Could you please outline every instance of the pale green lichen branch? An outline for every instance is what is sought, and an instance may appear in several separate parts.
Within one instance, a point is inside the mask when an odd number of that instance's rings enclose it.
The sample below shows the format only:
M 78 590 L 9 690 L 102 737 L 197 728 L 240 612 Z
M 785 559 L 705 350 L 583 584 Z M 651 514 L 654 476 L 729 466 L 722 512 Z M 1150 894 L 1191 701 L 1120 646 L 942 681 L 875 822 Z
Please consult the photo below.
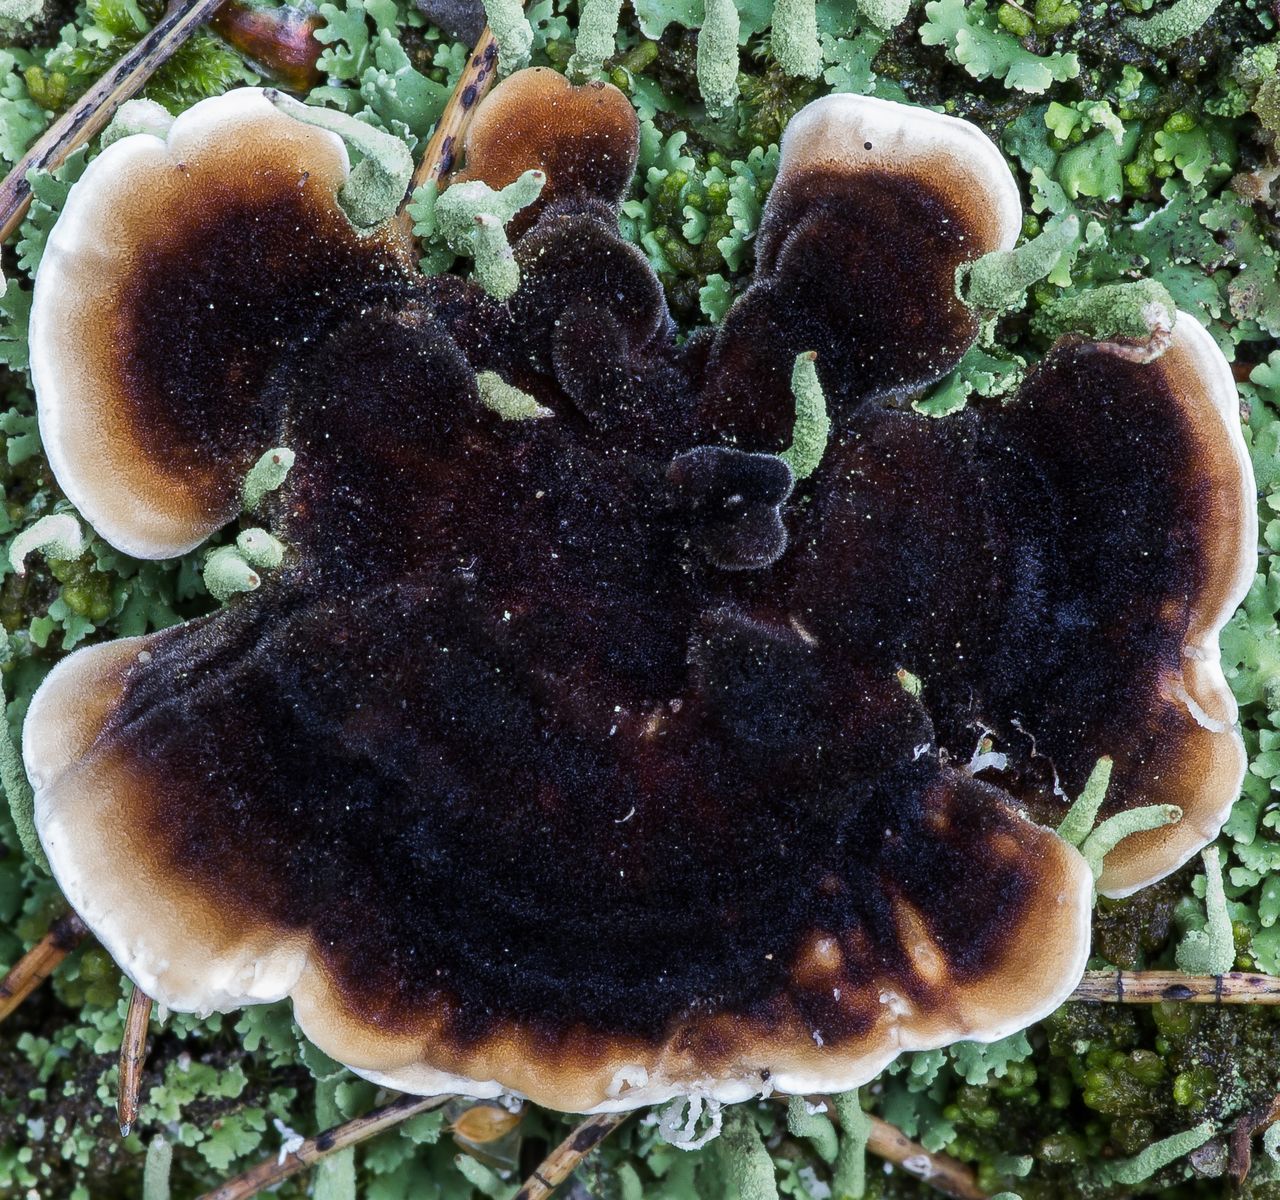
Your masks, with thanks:
M 235 595 L 255 591 L 261 585 L 261 577 L 257 570 L 249 563 L 236 545 L 214 548 L 206 556 L 203 573 L 205 585 L 211 595 L 221 604 L 227 604 Z
M 173 124 L 174 118 L 164 106 L 155 101 L 146 99 L 132 99 L 121 105 L 101 135 L 100 144 L 103 149 L 122 138 L 142 133 L 164 138 Z
M 47 559 L 74 560 L 80 558 L 89 543 L 78 520 L 70 514 L 63 513 L 44 516 L 14 537 L 9 546 L 9 564 L 18 576 L 26 575 L 25 559 L 33 552 L 42 552 Z
M 1114 760 L 1109 756 L 1102 756 L 1096 763 L 1081 793 L 1066 814 L 1057 829 L 1057 834 L 1077 849 L 1082 845 L 1093 829 L 1110 783 Z
M 157 1135 L 148 1145 L 145 1160 L 143 1179 L 143 1200 L 170 1200 L 170 1176 L 173 1154 L 171 1145 L 163 1136 Z
M 739 1200 L 777 1200 L 776 1168 L 746 1105 L 737 1105 L 725 1114 L 722 1134 L 715 1144 L 723 1160 L 728 1177 L 737 1181 Z
M 594 76 L 602 70 L 604 62 L 615 54 L 617 33 L 622 0 L 582 0 L 574 51 L 569 60 L 567 70 L 571 78 L 582 79 Z
M 823 64 L 822 48 L 819 41 L 814 0 L 775 0 L 771 28 L 771 49 L 777 61 L 787 75 L 805 78 L 816 78 L 821 72 Z
M 834 1125 L 821 1107 L 815 1108 L 804 1096 L 796 1095 L 789 1098 L 787 1113 L 787 1127 L 792 1136 L 810 1140 L 819 1156 L 827 1165 L 835 1162 L 839 1148 L 839 1139 Z
M 778 456 L 788 464 L 796 480 L 806 479 L 817 468 L 825 451 L 830 433 L 830 424 L 823 391 L 816 369 L 816 353 L 811 351 L 799 354 L 794 362 L 791 385 L 795 403 L 795 417 L 791 445 Z
M 520 277 L 519 268 L 501 222 L 498 218 L 489 214 L 480 214 L 473 218 L 474 228 L 472 251 L 474 258 L 473 276 L 487 294 L 500 301 L 508 300 L 518 290 Z
M 1106 285 L 1057 299 L 1042 308 L 1033 320 L 1032 328 L 1037 333 L 1052 339 L 1072 332 L 1097 340 L 1122 338 L 1137 344 L 1135 357 L 1140 355 L 1143 361 L 1150 361 L 1169 346 L 1177 315 L 1176 305 L 1166 287 L 1153 278 Z
M 285 551 L 285 545 L 265 530 L 258 528 L 248 528 L 237 534 L 235 546 L 249 566 L 260 570 L 274 569 L 282 563 Z
M 473 259 L 475 279 L 488 294 L 499 300 L 508 299 L 519 287 L 519 269 L 504 228 L 517 212 L 537 199 L 545 183 L 545 173 L 531 169 L 501 190 L 496 190 L 479 181 L 469 181 L 452 185 L 434 201 L 433 218 L 437 234 L 453 252 Z
M 858 0 L 857 8 L 871 23 L 884 32 L 891 31 L 904 21 L 910 9 L 910 0 Z
M 992 251 L 975 262 L 956 268 L 956 294 L 969 306 L 988 312 L 1003 312 L 1022 306 L 1028 288 L 1048 275 L 1079 235 L 1079 220 L 1073 213 L 1062 219 L 1052 221 L 1034 238 L 1010 250 Z
M 1223 975 L 1231 970 L 1236 959 L 1232 924 L 1228 912 L 1220 858 L 1216 848 L 1211 846 L 1202 851 L 1202 858 L 1205 868 L 1205 898 L 1207 919 L 1204 930 L 1187 932 L 1175 950 L 1175 960 L 1179 968 L 1188 974 L 1209 975 Z
M 1161 828 L 1181 820 L 1182 811 L 1178 806 L 1157 804 L 1128 810 L 1117 814 L 1100 823 L 1081 845 L 1080 850 L 1091 870 L 1095 880 L 1101 876 L 1105 856 L 1125 838 L 1135 834 Z
M 276 447 L 264 453 L 247 474 L 242 489 L 242 504 L 246 513 L 255 511 L 268 494 L 280 488 L 285 481 L 295 462 L 295 454 L 290 448 Z
M 50 867 L 36 830 L 34 808 L 34 793 L 24 767 L 19 749 L 13 738 L 7 717 L 7 692 L 0 686 L 0 780 L 20 844 L 26 858 L 46 874 L 50 873 Z M 11 652 L 8 637 L 0 629 L 0 662 L 8 662 Z
M 1149 16 L 1127 18 L 1121 22 L 1122 31 L 1150 49 L 1163 50 L 1197 32 L 1217 10 L 1222 0 L 1177 0 L 1167 7 Z
M 733 0 L 706 0 L 704 22 L 699 32 L 696 61 L 696 73 L 700 91 L 709 111 L 718 115 L 732 108 L 739 94 L 738 82 L 740 17 Z
M 1262 1146 L 1265 1153 L 1275 1162 L 1280 1162 L 1280 1121 L 1268 1127 L 1262 1136 Z
M 857 1090 L 833 1095 L 831 1100 L 841 1127 L 840 1147 L 832 1172 L 832 1190 L 834 1196 L 862 1197 L 866 1189 L 866 1152 L 872 1129 L 872 1120 L 862 1107 Z
M 500 76 L 505 76 L 529 63 L 535 34 L 519 0 L 482 0 L 489 27 L 498 46 L 498 70 Z
M 478 372 L 476 379 L 481 403 L 504 420 L 514 421 L 544 419 L 553 416 L 552 410 L 540 404 L 530 395 L 519 388 L 503 380 L 497 372 L 486 370 Z
M 466 181 L 452 185 L 437 198 L 434 213 L 438 234 L 451 243 L 457 237 L 464 242 L 469 221 L 478 215 L 493 215 L 504 227 L 520 211 L 537 200 L 546 182 L 545 172 L 532 168 L 503 188 L 496 190 L 481 181 Z
M 336 134 L 360 158 L 338 193 L 338 201 L 351 223 L 359 230 L 370 230 L 397 214 L 414 174 L 412 155 L 402 139 L 344 113 L 304 104 L 274 89 L 268 89 L 263 93 L 277 108 L 298 120 Z
M 24 27 L 28 27 L 40 17 L 44 10 L 44 0 L 0 0 L 0 30 L 11 32 Z
M 1203 1145 L 1213 1136 L 1214 1128 L 1212 1122 L 1206 1121 L 1190 1129 L 1151 1144 L 1134 1157 L 1105 1165 L 1100 1171 L 1108 1181 L 1127 1186 L 1135 1186 L 1149 1179 L 1155 1172 L 1185 1156 Z

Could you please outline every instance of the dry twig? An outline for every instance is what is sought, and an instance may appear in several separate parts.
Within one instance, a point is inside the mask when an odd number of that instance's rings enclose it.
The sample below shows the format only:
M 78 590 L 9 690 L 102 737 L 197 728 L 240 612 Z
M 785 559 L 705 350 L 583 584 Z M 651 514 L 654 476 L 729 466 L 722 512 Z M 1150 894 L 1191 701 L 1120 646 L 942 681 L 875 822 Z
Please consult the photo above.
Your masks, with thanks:
M 16 230 L 31 204 L 31 189 L 27 174 L 36 169 L 52 170 L 61 165 L 74 150 L 91 139 L 107 125 L 119 106 L 138 92 L 161 65 L 167 61 L 200 24 L 206 22 L 224 0 L 194 0 L 188 5 L 173 2 L 159 22 L 103 75 L 39 139 L 0 184 L 0 243 Z
M 297 1149 L 266 1160 L 202 1196 L 198 1200 L 247 1200 L 312 1166 L 330 1154 L 368 1139 L 425 1112 L 438 1108 L 452 1100 L 451 1095 L 424 1098 L 405 1095 L 383 1107 L 305 1140 Z
M 490 30 L 486 25 L 430 139 L 412 182 L 413 189 L 430 181 L 439 181 L 453 170 L 465 131 L 477 106 L 493 85 L 498 67 L 498 46 Z
M 583 1157 L 596 1147 L 631 1116 L 632 1112 L 593 1114 L 580 1123 L 548 1156 L 522 1185 L 512 1200 L 543 1200 L 576 1169 Z
M 446 176 L 454 169 L 465 133 L 477 106 L 495 83 L 498 64 L 498 45 L 487 24 L 480 35 L 433 132 L 409 186 L 409 198 L 418 187 L 431 182 L 444 185 Z M 403 207 L 396 218 L 401 232 L 407 238 L 412 238 L 413 221 Z
M 69 953 L 75 949 L 88 934 L 88 929 L 74 912 L 69 912 L 54 922 L 46 935 L 12 967 L 0 982 L 0 1021 L 6 1019 L 57 967 Z
M 118 1120 L 121 1136 L 128 1136 L 137 1117 L 142 1070 L 146 1059 L 148 1026 L 153 1004 L 151 997 L 134 985 L 130 998 L 123 1031 L 119 1063 L 118 1094 Z
M 898 1166 L 937 1191 L 960 1200 L 986 1200 L 988 1194 L 980 1188 L 972 1171 L 968 1166 L 945 1154 L 930 1152 L 881 1118 L 870 1116 L 871 1128 L 867 1146 L 869 1152 Z
M 1219 976 L 1194 976 L 1175 971 L 1089 971 L 1071 995 L 1072 1000 L 1107 1003 L 1148 1004 L 1175 1002 L 1200 1004 L 1267 1005 L 1280 1004 L 1280 977 L 1256 973 L 1234 972 Z

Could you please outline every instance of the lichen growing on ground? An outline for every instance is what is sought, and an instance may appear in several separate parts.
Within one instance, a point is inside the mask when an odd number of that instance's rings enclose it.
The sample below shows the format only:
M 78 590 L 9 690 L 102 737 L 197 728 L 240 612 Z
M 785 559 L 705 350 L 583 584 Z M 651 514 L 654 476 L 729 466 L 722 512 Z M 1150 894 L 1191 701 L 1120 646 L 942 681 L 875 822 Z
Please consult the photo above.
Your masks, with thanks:
M 599 70 L 629 95 L 642 120 L 641 166 L 623 212 L 623 232 L 649 256 L 684 334 L 719 320 L 752 273 L 754 233 L 777 168 L 777 140 L 790 115 L 815 95 L 841 90 L 930 105 L 975 121 L 1001 145 L 1027 199 L 1026 237 L 1069 227 L 1075 234 L 951 375 L 917 403 L 926 412 L 999 402 L 1071 314 L 1097 312 L 1090 293 L 1147 278 L 1211 329 L 1239 380 L 1261 500 L 1262 552 L 1257 583 L 1223 638 L 1224 662 L 1240 703 L 1251 768 L 1219 845 L 1237 969 L 1280 972 L 1280 600 L 1280 225 L 1276 219 L 1278 10 L 1260 0 L 1112 0 L 1100 3 L 929 0 L 909 7 L 819 0 L 814 16 L 822 64 L 810 79 L 807 18 L 786 6 L 787 32 L 775 38 L 767 0 L 741 0 L 736 79 L 717 13 L 715 56 L 699 53 L 703 6 L 690 0 L 639 0 L 623 10 L 613 53 Z M 982 1189 L 1041 1200 L 1076 1196 L 1220 1196 L 1236 1122 L 1280 1089 L 1280 1012 L 1168 1004 L 1147 1008 L 1070 1004 L 1031 1030 L 997 1044 L 908 1055 L 861 1093 L 861 1105 L 923 1144 L 974 1166 Z M 253 1009 L 231 1018 L 156 1017 L 135 1133 L 119 1139 L 112 1109 L 127 987 L 103 951 L 88 944 L 0 1028 L 0 1195 L 102 1200 L 141 1196 L 147 1145 L 161 1138 L 173 1147 L 171 1196 L 184 1200 L 325 1124 L 369 1110 L 381 1096 L 302 1042 L 284 1005 Z M 10 543 L 42 518 L 69 511 L 42 457 L 24 350 L 31 277 L 67 190 L 86 163 L 81 153 L 53 176 L 36 179 L 33 210 L 0 262 L 9 285 L 0 298 L 0 620 L 6 636 L 0 658 L 10 735 L 17 735 L 31 692 L 61 654 L 80 644 L 154 630 L 216 607 L 202 578 L 207 546 L 171 563 L 136 563 L 94 538 L 73 558 L 30 555 L 23 575 L 9 564 Z M 656 1113 L 635 1119 L 588 1158 L 578 1177 L 601 1200 L 839 1196 L 855 1177 L 844 1131 L 770 1100 L 740 1110 L 704 1148 L 683 1151 L 664 1140 Z M 319 5 L 322 83 L 309 98 L 394 135 L 418 156 L 468 56 L 404 0 L 337 0 Z M 7 167 L 162 11 L 156 0 L 92 0 L 86 5 L 13 6 L 0 40 L 0 159 Z M 569 1123 L 533 1109 L 493 1141 L 469 1138 L 457 1105 L 375 1139 L 314 1186 L 325 1198 L 506 1197 Z M 1095 912 L 1094 966 L 1173 968 L 1177 948 L 1207 923 L 1204 869 L 1197 859 L 1172 878 Z M 64 909 L 53 883 L 24 852 L 6 806 L 0 809 L 0 965 L 14 961 Z M 214 34 L 198 34 L 143 93 L 173 113 L 260 73 Z M 568 69 L 579 8 L 572 0 L 537 0 L 527 8 L 534 63 Z M 1258 1138 L 1244 1197 L 1280 1195 L 1280 1164 Z M 909 1172 L 883 1173 L 870 1159 L 867 1196 L 931 1195 Z M 274 1193 L 285 1198 L 313 1194 L 305 1175 Z M 711 78 L 722 112 L 707 114 L 701 90 Z M 255 523 L 249 514 L 219 539 L 227 546 Z

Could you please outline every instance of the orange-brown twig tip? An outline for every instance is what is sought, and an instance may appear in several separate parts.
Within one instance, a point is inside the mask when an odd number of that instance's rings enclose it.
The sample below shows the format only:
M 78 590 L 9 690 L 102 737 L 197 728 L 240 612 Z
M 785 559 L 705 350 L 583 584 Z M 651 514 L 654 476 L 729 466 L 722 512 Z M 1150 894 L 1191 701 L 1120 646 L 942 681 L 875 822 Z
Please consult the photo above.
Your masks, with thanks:
M 40 984 L 51 975 L 61 963 L 80 943 L 89 932 L 77 914 L 69 913 L 55 921 L 48 933 L 14 964 L 0 981 L 0 1022 L 10 1016 Z
M 131 991 L 122 1037 L 119 1065 L 118 1100 L 117 1109 L 121 1137 L 128 1137 L 137 1119 L 142 1072 L 145 1065 L 148 1027 L 154 1001 L 135 985 Z

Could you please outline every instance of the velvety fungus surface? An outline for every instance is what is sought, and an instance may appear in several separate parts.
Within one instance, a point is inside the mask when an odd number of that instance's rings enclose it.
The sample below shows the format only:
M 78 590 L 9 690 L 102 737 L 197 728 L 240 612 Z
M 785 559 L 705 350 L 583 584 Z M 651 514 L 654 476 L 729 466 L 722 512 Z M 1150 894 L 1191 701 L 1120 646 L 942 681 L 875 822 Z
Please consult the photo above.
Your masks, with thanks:
M 40 268 L 32 335 L 42 426 L 59 481 L 101 535 L 134 554 L 160 556 L 192 547 L 237 512 L 243 473 L 269 446 L 291 447 L 297 462 L 258 515 L 288 549 L 260 587 L 205 620 L 71 654 L 33 700 L 24 746 L 48 857 L 71 902 L 139 985 L 171 1007 L 208 1010 L 291 995 L 308 1036 L 355 1070 L 410 1091 L 519 1092 L 561 1109 L 628 1107 L 691 1091 L 737 1100 L 762 1090 L 842 1090 L 867 1080 L 900 1050 L 1006 1035 L 1057 1006 L 1084 968 L 1093 880 L 1080 853 L 1052 831 L 1101 754 L 1117 763 L 1104 815 L 1160 802 L 1183 808 L 1182 823 L 1120 843 L 1100 883 L 1118 894 L 1169 872 L 1215 834 L 1238 787 L 1243 758 L 1216 641 L 1252 570 L 1253 493 L 1225 363 L 1192 317 L 1180 317 L 1170 350 L 1147 365 L 1078 339 L 1059 342 L 1011 403 L 930 419 L 906 401 L 953 366 L 978 330 L 955 290 L 955 268 L 1017 238 L 1018 194 L 995 148 L 966 124 L 848 95 L 815 102 L 793 121 L 757 245 L 757 279 L 714 334 L 681 346 L 647 261 L 617 233 L 617 206 L 635 165 L 636 122 L 620 93 L 536 70 L 513 75 L 486 101 L 468 138 L 466 174 L 498 188 L 534 166 L 549 175 L 541 201 L 512 226 L 521 289 L 502 305 L 461 277 L 421 278 L 391 235 L 357 236 L 334 199 L 348 168 L 338 140 L 281 114 L 250 89 L 197 105 L 161 139 L 129 137 L 102 153 L 74 191 Z M 812 350 L 833 426 L 815 473 L 798 481 L 778 454 L 792 437 L 791 366 Z M 550 417 L 505 421 L 480 400 L 482 370 L 528 392 Z M 999 769 L 970 767 L 984 737 Z

